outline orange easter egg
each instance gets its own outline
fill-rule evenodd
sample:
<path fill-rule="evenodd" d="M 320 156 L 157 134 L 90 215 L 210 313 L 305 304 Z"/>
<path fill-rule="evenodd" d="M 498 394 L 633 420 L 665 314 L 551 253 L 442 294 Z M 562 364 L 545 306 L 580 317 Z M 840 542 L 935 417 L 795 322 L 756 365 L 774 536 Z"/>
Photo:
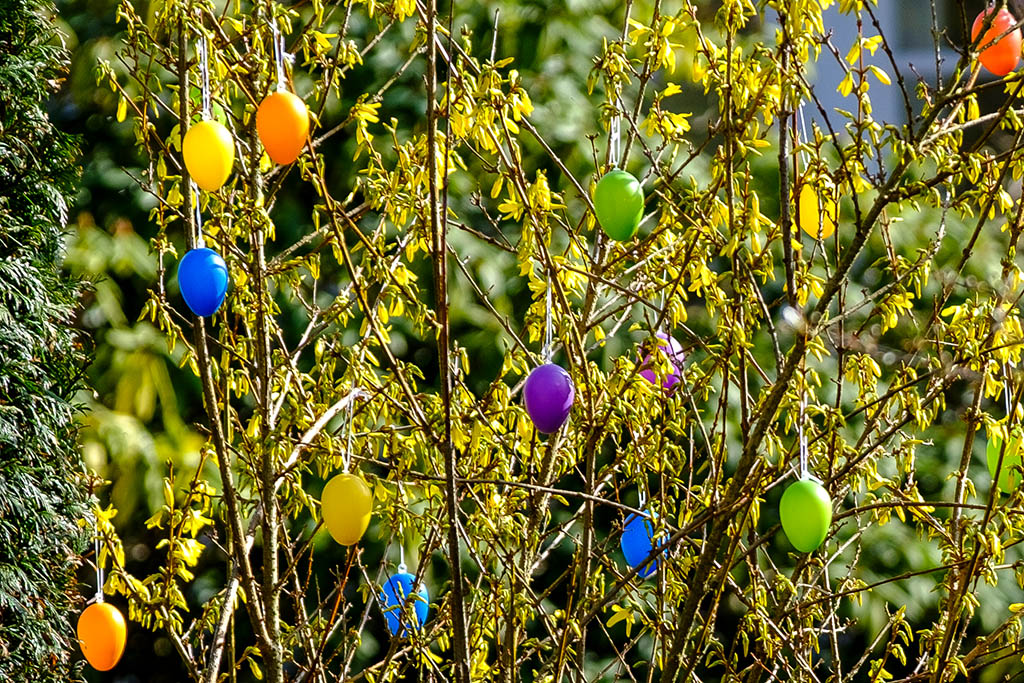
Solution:
<path fill-rule="evenodd" d="M 372 512 L 372 495 L 370 489 L 363 479 L 355 475 L 346 473 L 335 476 L 325 485 L 321 499 L 322 515 L 324 523 L 333 538 L 340 544 L 348 546 L 358 543 L 368 527 Z"/>
<path fill-rule="evenodd" d="M 1016 18 L 1005 8 L 999 10 L 993 19 L 989 28 L 982 39 L 978 41 L 978 37 L 987 15 L 995 9 L 990 8 L 981 12 L 976 18 L 972 26 L 971 39 L 979 42 L 979 47 L 991 44 L 979 54 L 979 61 L 993 74 L 1000 77 L 1004 76 L 1015 70 L 1019 62 L 1022 48 L 1022 36 L 1020 28 L 1009 30 L 1017 24 Z"/>
<path fill-rule="evenodd" d="M 291 164 L 297 159 L 306 143 L 309 131 L 309 113 L 302 99 L 290 92 L 281 90 L 273 93 L 264 99 L 258 108 L 256 116 L 257 130 L 261 141 L 269 156 L 275 163 L 283 165 Z"/>
<path fill-rule="evenodd" d="M 120 611 L 112 605 L 98 602 L 90 605 L 82 612 L 77 625 L 77 632 L 83 654 L 91 666 L 98 671 L 108 671 L 117 664 L 123 653 L 126 641 L 126 623 Z"/>
<path fill-rule="evenodd" d="M 216 191 L 225 183 L 231 173 L 234 160 L 234 144 L 230 133 L 221 122 L 210 120 L 204 120 L 190 127 L 185 136 L 182 145 L 184 161 L 191 177 L 200 188 L 207 191 Z"/>

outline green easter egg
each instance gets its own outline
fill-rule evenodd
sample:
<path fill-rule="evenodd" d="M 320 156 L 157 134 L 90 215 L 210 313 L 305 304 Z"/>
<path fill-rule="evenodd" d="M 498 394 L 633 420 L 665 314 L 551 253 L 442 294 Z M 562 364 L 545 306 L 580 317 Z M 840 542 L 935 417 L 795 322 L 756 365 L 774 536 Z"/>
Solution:
<path fill-rule="evenodd" d="M 832 520 L 832 506 L 830 497 L 824 487 L 811 479 L 803 479 L 790 484 L 783 494 L 780 505 L 781 524 L 788 539 L 795 548 L 802 552 L 811 552 L 819 547 L 827 535 Z"/>
<path fill-rule="evenodd" d="M 638 180 L 628 172 L 616 169 L 608 173 L 601 178 L 596 187 L 594 201 L 597 219 L 606 234 L 617 241 L 627 241 L 635 236 L 644 211 L 644 197 L 642 188 Z"/>
<path fill-rule="evenodd" d="M 1020 428 L 1014 428 L 1011 432 L 1010 440 L 1003 454 L 1003 458 L 998 481 L 998 488 L 1004 493 L 1009 493 L 1021 485 L 1021 475 L 1018 469 L 1021 465 L 1021 432 Z M 989 474 L 995 479 L 996 471 L 1002 446 L 1002 440 L 997 437 L 988 442 L 986 452 Z"/>

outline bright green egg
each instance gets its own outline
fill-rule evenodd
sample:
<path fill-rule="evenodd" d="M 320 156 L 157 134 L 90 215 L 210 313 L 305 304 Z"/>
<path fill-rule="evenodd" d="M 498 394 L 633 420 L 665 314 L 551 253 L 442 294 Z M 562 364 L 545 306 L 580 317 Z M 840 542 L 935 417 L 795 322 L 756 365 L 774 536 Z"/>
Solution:
<path fill-rule="evenodd" d="M 626 241 L 634 237 L 642 218 L 644 207 L 644 197 L 642 188 L 638 180 L 628 172 L 616 169 L 603 176 L 598 183 L 595 191 L 594 200 L 597 220 L 606 234 L 617 241 Z"/>
<path fill-rule="evenodd" d="M 832 517 L 832 506 L 830 497 L 822 485 L 810 479 L 803 479 L 790 484 L 783 494 L 780 505 L 781 524 L 788 539 L 795 548 L 802 552 L 811 552 L 819 547 L 828 533 Z"/>
<path fill-rule="evenodd" d="M 1003 455 L 1003 459 L 998 482 L 998 488 L 1004 493 L 1010 493 L 1021 484 L 1021 474 L 1018 468 L 1021 466 L 1021 432 L 1019 428 L 1011 430 L 1011 437 Z M 994 480 L 1003 441 L 997 437 L 989 441 L 986 450 L 988 470 Z"/>

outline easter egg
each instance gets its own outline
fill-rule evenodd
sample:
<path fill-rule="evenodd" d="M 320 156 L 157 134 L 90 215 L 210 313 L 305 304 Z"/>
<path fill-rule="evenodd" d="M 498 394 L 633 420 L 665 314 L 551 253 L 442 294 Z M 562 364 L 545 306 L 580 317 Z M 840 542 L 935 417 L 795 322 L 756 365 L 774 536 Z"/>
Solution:
<path fill-rule="evenodd" d="M 993 74 L 1000 77 L 1007 75 L 1017 67 L 1021 53 L 1022 37 L 1019 27 L 1007 34 L 1006 32 L 1018 22 L 1006 8 L 1000 9 L 992 21 L 989 29 L 979 41 L 978 36 L 987 16 L 994 8 L 989 8 L 979 14 L 973 23 L 971 36 L 973 41 L 979 48 L 991 44 L 991 46 L 981 51 L 979 57 L 981 64 Z"/>
<path fill-rule="evenodd" d="M 297 159 L 306 143 L 309 131 L 309 116 L 307 108 L 302 99 L 290 92 L 282 90 L 271 94 L 264 99 L 257 110 L 256 119 L 258 135 L 269 156 L 275 163 L 283 165 L 291 164 Z"/>
<path fill-rule="evenodd" d="M 567 421 L 574 399 L 574 386 L 569 373 L 558 365 L 549 363 L 536 367 L 527 378 L 524 389 L 524 396 L 526 409 L 537 430 L 546 434 L 553 434 Z"/>
<path fill-rule="evenodd" d="M 362 478 L 353 474 L 344 473 L 334 476 L 324 487 L 321 499 L 322 515 L 324 523 L 332 537 L 341 545 L 350 546 L 359 542 L 368 527 L 372 512 L 372 497 L 371 490 Z"/>
<path fill-rule="evenodd" d="M 832 506 L 830 497 L 822 485 L 810 479 L 802 479 L 789 485 L 783 494 L 780 505 L 780 513 L 782 528 L 793 546 L 801 552 L 811 552 L 819 547 L 828 533 L 832 517 Z"/>
<path fill-rule="evenodd" d="M 420 630 L 427 619 L 429 608 L 429 596 L 426 587 L 421 583 L 418 591 L 413 594 L 413 583 L 415 578 L 412 574 L 405 572 L 398 572 L 391 576 L 385 584 L 379 597 L 389 630 L 392 635 L 402 635 L 407 630 Z"/>
<path fill-rule="evenodd" d="M 185 135 L 182 145 L 182 151 L 186 167 L 191 177 L 200 188 L 207 191 L 216 191 L 225 183 L 231 173 L 234 160 L 234 147 L 231 135 L 225 126 L 215 120 L 204 120 L 190 127 Z"/>
<path fill-rule="evenodd" d="M 190 309 L 196 315 L 202 317 L 213 315 L 220 307 L 224 301 L 228 285 L 228 272 L 225 262 L 217 252 L 211 249 L 203 247 L 188 251 L 179 263 L 177 276 L 180 290 L 183 298 Z"/>
<path fill-rule="evenodd" d="M 810 183 L 806 182 L 802 184 L 799 196 L 797 220 L 800 228 L 813 238 L 819 238 L 823 240 L 831 236 L 837 227 L 838 215 L 838 204 L 831 196 L 826 195 L 823 203 L 815 189 Z"/>
<path fill-rule="evenodd" d="M 667 334 L 659 332 L 657 335 L 659 352 L 668 356 L 669 362 L 669 370 L 665 376 L 661 386 L 665 389 L 672 389 L 680 380 L 686 355 L 680 342 Z M 648 353 L 642 360 L 639 375 L 653 385 L 658 385 L 658 378 L 653 366 L 656 360 Z"/>
<path fill-rule="evenodd" d="M 1022 478 L 1019 468 L 1021 464 L 1021 431 L 1018 427 L 1011 431 L 1010 439 L 1003 453 L 1001 466 L 999 470 L 998 487 L 1003 493 L 1010 493 L 1020 485 Z M 997 437 L 988 442 L 986 452 L 989 474 L 995 479 L 997 467 L 999 463 L 1000 453 L 1002 449 L 1002 440 Z"/>
<path fill-rule="evenodd" d="M 77 634 L 83 654 L 91 666 L 98 671 L 108 671 L 117 664 L 124 651 L 126 639 L 126 623 L 120 611 L 112 605 L 102 602 L 97 602 L 88 606 L 80 615 L 77 626 Z"/>
<path fill-rule="evenodd" d="M 664 537 L 658 538 L 655 542 L 653 520 L 632 513 L 626 520 L 620 539 L 620 547 L 627 562 L 631 568 L 636 568 L 644 563 L 657 545 L 662 545 L 665 541 Z M 649 578 L 658 568 L 660 562 L 657 556 L 637 572 L 641 578 Z"/>
<path fill-rule="evenodd" d="M 606 234 L 617 241 L 626 241 L 634 237 L 643 215 L 644 205 L 644 197 L 642 188 L 638 180 L 628 172 L 616 169 L 604 175 L 597 184 L 594 196 L 594 203 L 597 219 Z"/>

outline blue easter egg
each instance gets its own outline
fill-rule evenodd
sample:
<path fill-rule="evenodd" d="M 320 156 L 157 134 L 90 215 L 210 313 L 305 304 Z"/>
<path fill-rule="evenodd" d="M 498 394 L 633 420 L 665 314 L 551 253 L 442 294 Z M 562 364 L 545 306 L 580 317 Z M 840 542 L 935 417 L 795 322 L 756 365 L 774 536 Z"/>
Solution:
<path fill-rule="evenodd" d="M 219 254 L 211 249 L 203 247 L 189 250 L 181 260 L 178 267 L 178 282 L 183 299 L 195 315 L 203 317 L 213 315 L 223 303 L 228 285 L 228 272 L 225 262 Z"/>
<path fill-rule="evenodd" d="M 635 568 L 644 563 L 656 546 L 653 524 L 652 520 L 632 513 L 626 520 L 620 540 L 620 545 L 624 556 L 630 567 Z M 660 562 L 657 556 L 637 573 L 642 578 L 649 578 L 657 569 Z M 663 544 L 666 540 L 663 536 L 657 539 L 657 545 Z"/>
<path fill-rule="evenodd" d="M 401 635 L 401 631 L 407 628 L 419 630 L 427 619 L 429 607 L 429 596 L 426 588 L 422 583 L 412 602 L 407 599 L 413 592 L 414 575 L 406 572 L 398 572 L 391 576 L 385 584 L 379 597 L 389 630 L 392 635 Z"/>

